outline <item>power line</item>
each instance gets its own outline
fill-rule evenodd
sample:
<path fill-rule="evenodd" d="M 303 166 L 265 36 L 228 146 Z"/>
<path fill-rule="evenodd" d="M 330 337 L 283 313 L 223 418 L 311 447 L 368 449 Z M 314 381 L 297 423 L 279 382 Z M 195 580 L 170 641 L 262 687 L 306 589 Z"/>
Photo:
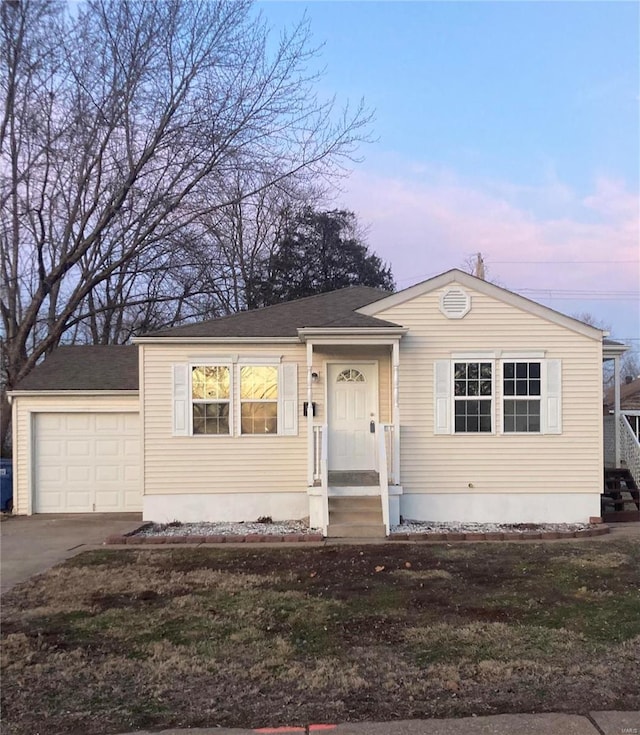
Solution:
<path fill-rule="evenodd" d="M 490 266 L 507 264 L 512 265 L 574 265 L 593 264 L 606 265 L 631 264 L 640 265 L 640 261 L 636 260 L 620 261 L 605 260 L 599 261 L 585 261 L 568 260 L 564 261 L 487 261 Z"/>

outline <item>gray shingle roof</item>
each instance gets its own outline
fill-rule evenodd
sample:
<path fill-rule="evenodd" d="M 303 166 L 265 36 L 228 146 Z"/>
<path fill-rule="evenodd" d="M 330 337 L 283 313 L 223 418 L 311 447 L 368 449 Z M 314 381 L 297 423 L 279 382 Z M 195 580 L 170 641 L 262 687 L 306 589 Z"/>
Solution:
<path fill-rule="evenodd" d="M 336 291 L 312 296 L 259 309 L 239 313 L 213 320 L 181 326 L 140 335 L 142 337 L 247 337 L 296 337 L 298 329 L 308 327 L 363 327 L 395 327 L 399 326 L 377 318 L 356 313 L 356 309 L 389 296 L 389 292 L 365 286 L 354 286 Z"/>
<path fill-rule="evenodd" d="M 125 346 L 109 345 L 105 346 L 79 345 L 59 347 L 41 363 L 15 387 L 15 390 L 57 390 L 61 391 L 72 390 L 138 390 L 138 348 L 134 346 Z"/>

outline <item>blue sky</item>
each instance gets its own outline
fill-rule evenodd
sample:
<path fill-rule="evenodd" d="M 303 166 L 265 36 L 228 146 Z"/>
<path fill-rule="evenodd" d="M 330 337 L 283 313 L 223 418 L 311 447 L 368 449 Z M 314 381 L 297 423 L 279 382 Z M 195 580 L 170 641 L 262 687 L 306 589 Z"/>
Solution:
<path fill-rule="evenodd" d="M 315 43 L 325 43 L 317 65 L 326 69 L 318 90 L 324 98 L 336 94 L 338 102 L 364 100 L 375 111 L 374 142 L 361 147 L 362 160 L 343 183 L 334 205 L 354 210 L 367 228 L 370 247 L 391 264 L 399 288 L 450 268 L 460 267 L 471 253 L 482 251 L 492 280 L 568 314 L 587 312 L 611 326 L 613 337 L 635 339 L 634 348 L 640 348 L 640 122 L 640 4 L 633 2 L 540 1 L 466 2 L 282 2 L 262 0 L 256 5 L 274 31 L 298 22 L 306 12 Z"/>

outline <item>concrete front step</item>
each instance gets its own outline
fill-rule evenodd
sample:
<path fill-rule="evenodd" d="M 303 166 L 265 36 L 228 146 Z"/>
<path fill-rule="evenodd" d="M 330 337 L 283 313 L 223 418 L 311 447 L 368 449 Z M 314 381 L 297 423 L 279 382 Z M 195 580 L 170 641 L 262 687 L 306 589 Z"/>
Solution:
<path fill-rule="evenodd" d="M 331 486 L 379 486 L 379 473 L 375 471 L 328 471 L 328 484 Z"/>
<path fill-rule="evenodd" d="M 360 510 L 364 511 L 381 510 L 381 499 L 379 495 L 374 496 L 331 496 L 328 498 L 329 508 L 330 511 L 356 511 Z"/>
<path fill-rule="evenodd" d="M 386 535 L 383 523 L 376 524 L 360 523 L 330 523 L 327 530 L 327 537 L 332 538 L 385 538 Z"/>
<path fill-rule="evenodd" d="M 381 509 L 364 510 L 360 509 L 352 510 L 330 510 L 330 514 L 329 518 L 331 524 L 370 524 L 377 525 L 382 524 L 382 514 Z"/>

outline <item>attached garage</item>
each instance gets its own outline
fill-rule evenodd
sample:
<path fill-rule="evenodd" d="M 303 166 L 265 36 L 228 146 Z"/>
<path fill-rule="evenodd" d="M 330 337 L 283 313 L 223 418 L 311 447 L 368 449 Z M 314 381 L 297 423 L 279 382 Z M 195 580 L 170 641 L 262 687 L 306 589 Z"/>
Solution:
<path fill-rule="evenodd" d="M 34 413 L 34 486 L 33 509 L 34 513 L 111 512 L 142 511 L 142 500 L 140 490 L 140 461 L 139 418 L 135 413 L 51 413 Z"/>
<path fill-rule="evenodd" d="M 18 514 L 47 513 L 79 513 L 138 512 L 142 511 L 141 444 L 138 390 L 137 347 L 105 347 L 83 346 L 60 348 L 40 365 L 12 393 L 14 464 L 14 512 Z"/>

